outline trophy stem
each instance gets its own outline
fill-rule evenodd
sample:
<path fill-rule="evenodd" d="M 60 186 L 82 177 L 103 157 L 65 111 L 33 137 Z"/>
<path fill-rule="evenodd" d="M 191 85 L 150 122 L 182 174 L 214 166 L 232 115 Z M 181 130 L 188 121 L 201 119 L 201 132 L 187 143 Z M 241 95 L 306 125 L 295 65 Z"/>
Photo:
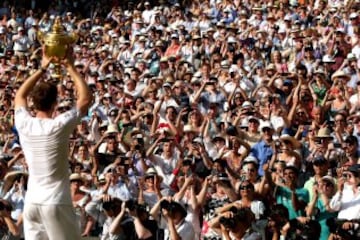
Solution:
<path fill-rule="evenodd" d="M 52 78 L 55 79 L 61 80 L 62 76 L 61 67 L 60 63 L 54 63 L 54 71 L 51 75 Z"/>

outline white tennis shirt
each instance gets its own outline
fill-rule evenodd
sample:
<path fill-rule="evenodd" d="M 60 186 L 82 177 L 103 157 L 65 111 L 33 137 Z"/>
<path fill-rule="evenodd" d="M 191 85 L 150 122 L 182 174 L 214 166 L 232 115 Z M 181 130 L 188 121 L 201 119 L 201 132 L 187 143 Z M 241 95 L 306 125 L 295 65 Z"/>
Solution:
<path fill-rule="evenodd" d="M 80 120 L 81 116 L 79 110 L 73 109 L 62 114 L 53 119 L 41 119 L 33 117 L 30 114 L 24 107 L 15 109 L 15 125 L 19 134 L 21 144 L 29 171 L 28 188 L 24 203 L 29 203 L 47 205 L 59 204 L 70 205 L 72 204 L 70 192 L 69 169 L 68 157 L 69 149 L 69 137 L 72 132 Z"/>

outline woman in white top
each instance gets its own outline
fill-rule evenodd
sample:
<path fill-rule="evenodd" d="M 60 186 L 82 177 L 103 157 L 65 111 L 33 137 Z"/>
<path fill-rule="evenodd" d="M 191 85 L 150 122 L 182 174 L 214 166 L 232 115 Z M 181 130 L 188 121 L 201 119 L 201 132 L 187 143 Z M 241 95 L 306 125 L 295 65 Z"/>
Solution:
<path fill-rule="evenodd" d="M 186 216 L 185 220 L 191 223 L 192 223 L 194 229 L 195 235 L 195 236 L 194 240 L 198 240 L 200 238 L 201 230 L 200 219 L 199 215 L 200 211 L 199 205 L 197 201 L 196 194 L 199 192 L 198 183 L 194 177 L 184 177 L 186 178 L 181 178 L 178 180 L 178 184 L 180 188 L 179 192 L 176 193 L 174 197 L 175 201 L 177 201 L 183 203 L 186 208 L 187 212 L 187 216 Z"/>
<path fill-rule="evenodd" d="M 251 210 L 255 216 L 256 220 L 260 219 L 264 213 L 265 211 L 265 206 L 263 202 L 258 200 L 254 199 L 254 186 L 250 181 L 246 180 L 241 183 L 239 187 L 240 198 L 241 199 L 236 201 L 219 208 L 215 211 L 219 214 L 230 210 L 231 207 L 242 208 L 247 208 L 251 209 Z"/>

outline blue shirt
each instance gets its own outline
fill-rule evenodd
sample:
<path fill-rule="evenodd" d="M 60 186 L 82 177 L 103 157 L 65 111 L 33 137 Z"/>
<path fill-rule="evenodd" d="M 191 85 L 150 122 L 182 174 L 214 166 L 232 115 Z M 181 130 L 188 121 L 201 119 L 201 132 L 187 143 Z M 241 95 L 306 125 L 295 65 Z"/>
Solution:
<path fill-rule="evenodd" d="M 261 140 L 261 141 L 257 143 L 253 146 L 251 150 L 251 154 L 259 160 L 259 167 L 258 174 L 261 176 L 265 175 L 264 174 L 264 170 L 263 172 L 262 166 L 270 160 L 273 154 L 273 150 L 271 146 L 267 144 L 266 144 L 264 140 Z"/>

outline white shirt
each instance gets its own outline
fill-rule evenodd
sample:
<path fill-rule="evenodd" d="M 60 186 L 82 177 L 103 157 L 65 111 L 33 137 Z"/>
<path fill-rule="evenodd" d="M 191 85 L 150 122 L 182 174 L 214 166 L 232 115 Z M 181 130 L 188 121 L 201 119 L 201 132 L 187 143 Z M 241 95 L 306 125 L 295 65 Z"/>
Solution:
<path fill-rule="evenodd" d="M 57 204 L 72 205 L 70 190 L 68 153 L 69 147 L 69 137 L 73 130 L 80 121 L 81 117 L 79 110 L 73 109 L 57 116 L 55 119 L 43 119 L 32 117 L 24 106 L 15 110 L 15 125 L 19 133 L 20 141 L 29 170 L 28 188 L 25 199 L 25 203 L 49 205 Z"/>
<path fill-rule="evenodd" d="M 336 211 L 339 211 L 338 215 L 338 219 L 344 219 L 351 220 L 360 218 L 360 191 L 359 191 L 356 196 L 353 191 L 351 186 L 350 186 L 346 184 L 345 183 L 343 191 L 342 196 L 340 196 L 340 192 L 337 192 L 335 196 L 331 199 L 330 204 L 330 208 Z"/>
<path fill-rule="evenodd" d="M 31 43 L 27 35 L 19 36 L 21 35 L 16 35 L 14 36 L 13 37 L 14 44 L 13 49 L 15 51 L 28 51 L 29 48 Z"/>
<path fill-rule="evenodd" d="M 182 240 L 194 240 L 195 236 L 194 229 L 191 223 L 185 220 L 184 220 L 179 224 L 175 226 L 176 231 Z M 164 234 L 164 240 L 170 240 L 170 232 L 167 225 L 167 222 L 165 222 L 164 218 L 161 218 L 161 228 L 163 228 L 165 229 Z"/>

